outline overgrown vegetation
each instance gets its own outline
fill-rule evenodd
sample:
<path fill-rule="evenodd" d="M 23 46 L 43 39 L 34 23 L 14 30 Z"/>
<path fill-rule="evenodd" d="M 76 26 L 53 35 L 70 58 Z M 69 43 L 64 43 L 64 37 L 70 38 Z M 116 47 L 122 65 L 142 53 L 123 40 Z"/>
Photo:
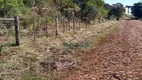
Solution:
<path fill-rule="evenodd" d="M 0 75 L 0 79 L 4 79 L 9 80 L 9 79 L 20 80 L 61 80 L 62 77 L 65 77 L 69 69 L 78 68 L 82 62 L 80 57 L 76 58 L 73 57 L 75 51 L 85 51 L 85 48 L 79 47 L 75 49 L 68 49 L 64 47 L 63 43 L 68 42 L 72 40 L 73 43 L 78 43 L 87 42 L 90 46 L 86 49 L 89 50 L 100 40 L 107 34 L 114 30 L 117 21 L 111 21 L 100 24 L 104 19 L 112 19 L 119 18 L 123 15 L 121 10 L 119 16 L 111 10 L 116 6 L 107 4 L 102 0 L 0 0 L 0 17 L 4 17 L 7 18 L 15 16 L 19 16 L 20 22 L 20 46 L 15 46 L 14 31 L 14 25 L 10 25 L 9 27 L 5 26 L 6 23 L 1 23 L 5 25 L 0 25 L 0 51 L 1 59 L 0 57 L 1 63 L 0 70 L 2 75 Z M 99 24 L 86 27 L 86 25 L 90 24 L 95 21 Z M 33 41 L 33 34 L 36 38 L 36 41 Z M 56 34 L 58 30 L 58 36 L 53 35 L 50 33 Z M 121 9 L 116 8 L 119 12 L 123 7 L 122 5 Z M 75 31 L 71 31 L 72 28 Z M 41 37 L 44 35 L 47 37 Z M 111 15 L 108 13 L 113 13 Z M 5 21 L 8 23 L 10 22 Z"/>
<path fill-rule="evenodd" d="M 24 26 L 29 23 L 26 19 L 32 18 L 33 14 L 36 12 L 37 15 L 41 16 L 45 16 L 44 14 L 45 10 L 44 12 L 43 8 L 47 8 L 51 10 L 51 15 L 49 16 L 54 16 L 53 12 L 54 13 L 56 11 L 61 15 L 66 17 L 69 20 L 71 20 L 74 16 L 79 19 L 81 20 L 89 23 L 92 20 L 99 19 L 100 21 L 104 18 L 114 16 L 118 19 L 120 18 L 125 11 L 125 10 L 122 4 L 118 3 L 114 5 L 111 5 L 107 4 L 102 0 L 49 0 L 51 1 L 47 0 L 0 0 L 0 17 L 13 17 L 15 15 L 21 16 L 19 17 L 22 18 L 22 22 Z M 32 9 L 33 8 L 35 8 L 36 6 L 37 10 L 33 12 Z M 46 15 L 47 17 L 47 14 Z"/>

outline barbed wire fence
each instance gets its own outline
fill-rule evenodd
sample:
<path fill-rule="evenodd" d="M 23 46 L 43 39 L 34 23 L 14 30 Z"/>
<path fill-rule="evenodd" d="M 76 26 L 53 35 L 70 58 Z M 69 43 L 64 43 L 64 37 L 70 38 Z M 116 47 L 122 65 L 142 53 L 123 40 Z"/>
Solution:
<path fill-rule="evenodd" d="M 2 51 L 2 47 L 5 46 L 19 46 L 20 45 L 19 38 L 19 19 L 16 15 L 14 18 L 0 18 L 0 53 Z M 11 42 L 13 43 L 9 43 L 10 41 L 14 41 L 14 34 L 15 36 L 15 43 Z M 11 37 L 13 38 L 8 38 Z"/>

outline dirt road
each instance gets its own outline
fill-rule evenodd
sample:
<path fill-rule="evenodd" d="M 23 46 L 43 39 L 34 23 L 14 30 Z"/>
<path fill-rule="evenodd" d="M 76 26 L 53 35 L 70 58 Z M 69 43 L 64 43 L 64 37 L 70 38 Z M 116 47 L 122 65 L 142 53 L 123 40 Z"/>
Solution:
<path fill-rule="evenodd" d="M 79 57 L 80 55 L 84 55 L 82 58 L 83 63 L 80 68 L 75 69 L 70 72 L 69 77 L 63 80 L 142 80 L 142 23 L 141 21 L 133 20 L 124 20 L 122 24 L 120 25 L 119 30 L 119 31 L 108 36 L 107 36 L 105 40 L 104 40 L 95 47 L 92 51 L 88 53 L 84 52 L 81 53 L 76 55 L 76 57 Z"/>

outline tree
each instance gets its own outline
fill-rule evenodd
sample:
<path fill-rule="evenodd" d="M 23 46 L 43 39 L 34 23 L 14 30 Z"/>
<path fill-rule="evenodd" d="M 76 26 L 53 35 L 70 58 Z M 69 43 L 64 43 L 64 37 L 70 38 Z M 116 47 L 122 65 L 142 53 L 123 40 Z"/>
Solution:
<path fill-rule="evenodd" d="M 83 20 L 88 21 L 86 22 L 90 23 L 90 21 L 95 19 L 97 15 L 97 6 L 90 2 L 87 2 L 87 4 L 82 16 L 83 16 Z"/>
<path fill-rule="evenodd" d="M 81 9 L 81 16 L 82 20 L 86 20 L 86 17 L 89 21 L 88 22 L 95 19 L 97 16 L 103 16 L 101 15 L 97 15 L 99 14 L 103 14 L 105 13 L 101 13 L 103 12 L 103 9 L 102 9 L 104 6 L 104 1 L 102 0 L 79 0 Z M 87 14 L 88 14 L 88 15 L 87 16 Z M 92 16 L 91 17 L 91 15 L 92 15 Z M 85 18 L 84 19 L 84 17 L 85 17 Z M 100 11 L 101 11 L 101 12 L 100 12 Z"/>
<path fill-rule="evenodd" d="M 18 10 L 22 7 L 24 7 L 24 5 L 22 1 L 20 0 L 0 0 L 0 16 L 3 17 L 11 17 L 15 15 L 19 15 L 20 14 L 20 10 Z"/>
<path fill-rule="evenodd" d="M 75 30 L 75 18 L 76 16 L 74 15 L 78 13 L 80 9 L 78 5 L 71 0 L 61 0 L 59 4 L 58 2 L 58 9 L 61 13 L 62 15 L 66 17 L 69 21 L 69 31 L 71 28 L 71 20 L 73 20 L 73 30 Z"/>
<path fill-rule="evenodd" d="M 72 13 L 75 13 L 79 11 L 80 9 L 78 5 L 71 0 L 62 0 L 61 3 L 60 5 L 59 3 L 59 9 L 62 14 L 67 17 L 69 18 L 67 19 L 71 18 L 67 16 L 72 16 Z"/>
<path fill-rule="evenodd" d="M 99 8 L 98 9 L 98 13 L 99 23 L 101 23 L 102 19 L 105 18 L 105 17 L 107 14 L 109 12 L 102 7 L 101 7 Z"/>
<path fill-rule="evenodd" d="M 104 4 L 104 8 L 106 11 L 105 19 L 106 17 L 107 19 L 111 17 L 113 15 L 111 11 L 113 7 L 113 6 L 106 3 Z"/>
<path fill-rule="evenodd" d="M 117 4 L 113 4 L 113 8 L 110 10 L 108 14 L 109 18 L 112 16 L 115 16 L 117 20 L 119 20 L 125 12 L 126 11 L 124 7 L 121 3 L 115 3 Z"/>
<path fill-rule="evenodd" d="M 142 16 L 142 3 L 135 3 L 133 7 L 132 8 L 132 14 L 137 18 L 141 18 Z"/>
<path fill-rule="evenodd" d="M 104 5 L 104 9 L 108 11 L 109 11 L 114 7 L 106 3 Z"/>
<path fill-rule="evenodd" d="M 28 7 L 33 7 L 33 4 L 36 2 L 33 0 L 23 0 L 24 5 Z"/>

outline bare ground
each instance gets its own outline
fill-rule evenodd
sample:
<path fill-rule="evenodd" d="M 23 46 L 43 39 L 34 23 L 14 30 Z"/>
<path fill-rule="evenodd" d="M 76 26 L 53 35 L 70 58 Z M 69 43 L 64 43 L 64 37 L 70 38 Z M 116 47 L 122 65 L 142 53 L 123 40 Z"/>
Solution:
<path fill-rule="evenodd" d="M 64 80 L 142 80 L 142 22 L 137 20 L 124 20 L 122 24 L 120 25 L 119 30 L 119 31 L 108 36 L 103 40 L 93 49 L 89 52 L 81 52 L 76 54 L 75 56 L 78 57 L 82 56 L 82 58 L 81 58 L 83 63 L 80 65 L 81 67 L 73 69 L 69 72 L 68 77 L 63 79 Z"/>

